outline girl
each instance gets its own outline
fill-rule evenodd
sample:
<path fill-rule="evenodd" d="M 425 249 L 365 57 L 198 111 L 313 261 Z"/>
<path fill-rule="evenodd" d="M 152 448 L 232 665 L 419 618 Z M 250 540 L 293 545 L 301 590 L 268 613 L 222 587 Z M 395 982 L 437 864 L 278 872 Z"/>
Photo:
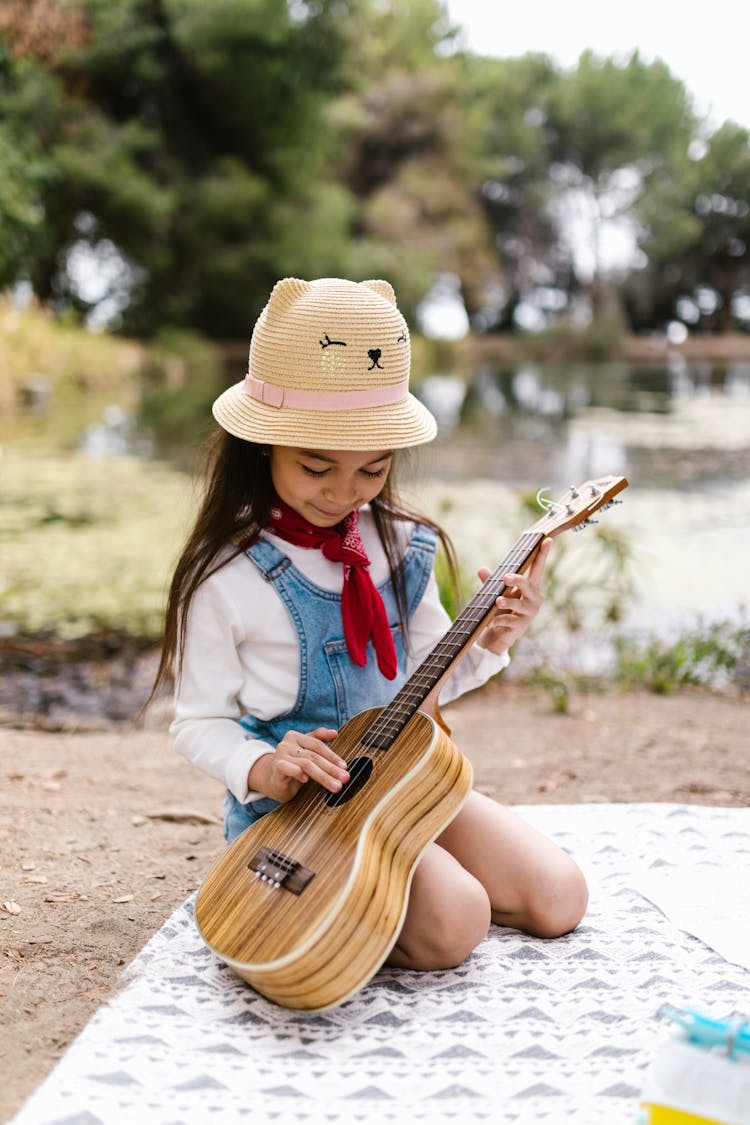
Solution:
<path fill-rule="evenodd" d="M 277 284 L 252 333 L 248 376 L 220 396 L 212 409 L 219 424 L 203 506 L 176 569 L 169 597 L 164 648 L 157 684 L 176 670 L 175 740 L 177 750 L 226 787 L 225 832 L 228 842 L 312 778 L 334 794 L 349 780 L 346 765 L 330 745 L 342 723 L 363 709 L 386 704 L 450 626 L 431 569 L 438 540 L 452 557 L 445 534 L 429 520 L 404 508 L 395 489 L 397 452 L 433 439 L 435 420 L 408 390 L 410 351 L 408 332 L 389 283 L 285 279 Z M 421 857 L 413 878 L 404 925 L 389 962 L 423 971 L 458 965 L 486 934 L 490 920 L 546 937 L 564 934 L 579 924 L 588 895 L 580 870 L 562 850 L 494 801 L 474 791 L 451 823 Z M 549 545 L 546 540 L 527 575 L 509 574 L 503 580 L 511 589 L 496 601 L 500 610 L 447 679 L 439 698 L 442 704 L 481 684 L 507 664 L 509 647 L 525 632 L 543 602 L 539 587 Z"/>

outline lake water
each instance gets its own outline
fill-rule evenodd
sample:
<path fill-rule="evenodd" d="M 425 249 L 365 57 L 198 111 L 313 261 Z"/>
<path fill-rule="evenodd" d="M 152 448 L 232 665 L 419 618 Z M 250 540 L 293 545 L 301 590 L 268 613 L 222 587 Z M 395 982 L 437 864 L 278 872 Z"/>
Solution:
<path fill-rule="evenodd" d="M 457 378 L 427 378 L 419 392 L 441 422 L 441 436 L 424 461 L 432 506 L 457 537 L 463 559 L 472 555 L 491 565 L 493 552 L 508 549 L 507 526 L 518 518 L 517 491 L 547 488 L 554 499 L 570 485 L 603 475 L 624 475 L 630 480 L 621 505 L 601 518 L 627 534 L 634 550 L 633 575 L 635 586 L 626 606 L 629 621 L 639 627 L 677 625 L 696 618 L 739 620 L 748 601 L 748 574 L 750 570 L 750 362 L 690 363 L 678 357 L 658 367 L 626 364 L 524 365 L 511 370 L 481 369 L 467 386 Z M 590 582 L 595 565 L 584 545 L 585 533 L 568 552 L 580 560 L 580 582 Z"/>
<path fill-rule="evenodd" d="M 439 440 L 419 451 L 420 480 L 414 503 L 426 507 L 453 533 L 464 568 L 471 574 L 479 564 L 497 566 L 521 531 L 535 518 L 521 511 L 519 495 L 544 489 L 553 500 L 570 486 L 604 475 L 624 475 L 630 480 L 621 505 L 602 516 L 601 526 L 623 532 L 632 548 L 632 589 L 622 595 L 623 616 L 636 628 L 666 628 L 694 622 L 696 618 L 740 620 L 747 602 L 750 561 L 750 361 L 689 363 L 677 356 L 660 365 L 604 364 L 520 365 L 512 369 L 484 366 L 468 382 L 449 374 L 430 376 L 420 385 L 419 394 L 439 418 Z M 79 435 L 74 437 L 72 421 L 64 439 L 100 459 L 108 454 L 146 456 L 150 448 L 133 422 L 131 399 L 97 404 L 95 417 L 78 417 Z M 601 600 L 610 580 L 597 553 L 597 538 L 589 532 L 560 540 L 570 581 L 579 583 L 581 591 Z M 58 426 L 58 408 L 28 422 L 43 442 L 45 428 Z M 23 421 L 13 420 L 13 441 L 24 435 Z"/>

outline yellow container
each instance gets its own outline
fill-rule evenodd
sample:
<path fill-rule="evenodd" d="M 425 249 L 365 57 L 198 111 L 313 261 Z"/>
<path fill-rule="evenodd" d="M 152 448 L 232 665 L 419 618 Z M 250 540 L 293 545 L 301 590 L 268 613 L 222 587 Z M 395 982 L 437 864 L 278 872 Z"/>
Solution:
<path fill-rule="evenodd" d="M 658 1105 L 645 1105 L 642 1102 L 638 1125 L 717 1125 L 716 1120 L 684 1112 L 680 1110 Z"/>
<path fill-rule="evenodd" d="M 638 1117 L 638 1125 L 750 1125 L 750 1061 L 731 1056 L 724 1050 L 710 1049 L 673 1036 L 664 1044 L 646 1075 Z"/>

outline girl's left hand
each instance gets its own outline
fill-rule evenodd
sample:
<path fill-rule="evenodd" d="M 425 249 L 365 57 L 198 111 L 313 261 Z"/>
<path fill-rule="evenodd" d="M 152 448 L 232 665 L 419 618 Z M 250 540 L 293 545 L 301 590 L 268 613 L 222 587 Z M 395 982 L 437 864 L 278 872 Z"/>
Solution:
<path fill-rule="evenodd" d="M 496 604 L 500 611 L 492 619 L 490 623 L 479 636 L 477 642 L 483 648 L 499 654 L 506 652 L 526 631 L 542 606 L 544 599 L 540 589 L 542 575 L 553 540 L 547 537 L 542 543 L 526 575 L 510 573 L 501 577 L 507 588 L 503 596 L 496 598 Z M 485 582 L 493 572 L 488 568 L 480 567 L 478 577 Z"/>

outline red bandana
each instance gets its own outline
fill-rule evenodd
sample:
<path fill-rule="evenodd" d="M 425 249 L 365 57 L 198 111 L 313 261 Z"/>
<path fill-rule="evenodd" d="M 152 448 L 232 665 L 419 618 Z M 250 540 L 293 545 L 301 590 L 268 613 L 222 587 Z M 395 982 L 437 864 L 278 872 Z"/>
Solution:
<path fill-rule="evenodd" d="M 342 562 L 344 569 L 342 604 L 343 628 L 349 654 L 356 665 L 363 666 L 367 663 L 366 647 L 372 639 L 381 673 L 389 680 L 395 679 L 397 668 L 397 656 L 384 604 L 369 574 L 369 561 L 363 545 L 358 527 L 358 510 L 353 511 L 339 524 L 332 528 L 317 527 L 276 497 L 270 509 L 268 530 L 286 541 L 305 548 L 320 548 L 327 559 Z"/>

